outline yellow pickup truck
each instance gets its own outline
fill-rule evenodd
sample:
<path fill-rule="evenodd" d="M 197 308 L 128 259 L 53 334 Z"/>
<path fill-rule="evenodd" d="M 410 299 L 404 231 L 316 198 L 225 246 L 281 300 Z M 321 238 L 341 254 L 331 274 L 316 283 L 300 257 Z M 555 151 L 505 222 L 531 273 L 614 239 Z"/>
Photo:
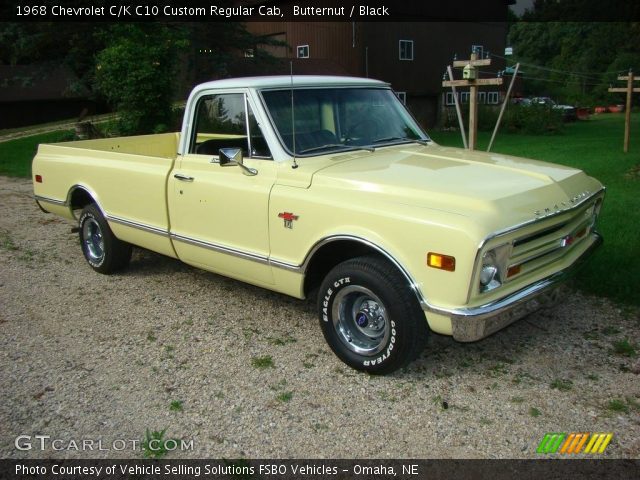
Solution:
<path fill-rule="evenodd" d="M 577 169 L 520 158 L 441 147 L 432 141 L 386 83 L 370 79 L 310 76 L 223 79 L 197 86 L 188 99 L 181 133 L 175 133 L 40 145 L 32 166 L 35 198 L 42 210 L 77 220 L 82 251 L 91 268 L 107 275 L 128 266 L 133 245 L 179 259 L 191 265 L 299 298 L 317 295 L 318 322 L 328 343 L 338 357 L 353 368 L 376 374 L 390 373 L 420 355 L 430 330 L 464 342 L 479 340 L 553 300 L 554 287 L 602 241 L 595 228 L 604 195 L 603 185 Z"/>

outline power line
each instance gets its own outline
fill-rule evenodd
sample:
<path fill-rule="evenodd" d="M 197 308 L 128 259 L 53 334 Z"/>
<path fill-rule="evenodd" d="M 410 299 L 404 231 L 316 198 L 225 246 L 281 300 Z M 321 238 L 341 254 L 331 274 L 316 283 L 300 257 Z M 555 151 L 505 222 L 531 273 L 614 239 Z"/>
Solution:
<path fill-rule="evenodd" d="M 524 74 L 518 77 L 524 80 L 534 80 L 553 83 L 577 85 L 582 86 L 599 86 L 605 83 L 604 81 L 599 83 L 585 83 L 577 81 L 557 80 L 546 78 L 528 76 Z M 479 74 L 480 73 L 487 75 L 495 76 L 497 72 L 492 72 L 481 70 L 479 70 Z"/>
<path fill-rule="evenodd" d="M 579 77 L 583 77 L 587 79 L 596 80 L 602 74 L 598 74 L 583 72 L 576 72 L 572 71 L 555 69 L 551 68 L 524 62 L 520 61 L 520 65 L 541 70 L 555 73 L 559 73 L 567 75 L 571 75 Z M 497 58 L 502 59 L 506 61 L 511 59 L 492 53 L 490 55 Z"/>

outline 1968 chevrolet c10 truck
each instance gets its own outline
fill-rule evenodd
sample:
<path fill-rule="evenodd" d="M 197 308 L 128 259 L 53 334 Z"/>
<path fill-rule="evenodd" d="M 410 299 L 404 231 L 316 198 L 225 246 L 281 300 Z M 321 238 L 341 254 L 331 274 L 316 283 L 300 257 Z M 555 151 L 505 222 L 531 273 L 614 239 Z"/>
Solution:
<path fill-rule="evenodd" d="M 604 198 L 604 186 L 579 170 L 531 160 L 438 146 L 427 136 L 386 83 L 369 79 L 309 76 L 277 77 L 225 79 L 198 85 L 189 96 L 181 133 L 102 139 L 40 146 L 32 165 L 35 199 L 43 210 L 79 221 L 80 242 L 87 262 L 97 272 L 109 274 L 127 266 L 133 244 L 201 268 L 302 299 L 317 293 L 319 322 L 327 342 L 338 357 L 353 368 L 379 374 L 393 372 L 420 354 L 429 330 L 465 342 L 479 340 L 540 307 L 553 297 L 554 287 L 602 241 L 594 226 Z"/>

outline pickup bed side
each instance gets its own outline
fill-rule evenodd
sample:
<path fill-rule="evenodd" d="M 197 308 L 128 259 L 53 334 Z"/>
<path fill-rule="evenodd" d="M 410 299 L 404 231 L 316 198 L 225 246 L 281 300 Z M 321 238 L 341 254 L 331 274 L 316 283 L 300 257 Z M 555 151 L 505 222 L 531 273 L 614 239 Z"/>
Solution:
<path fill-rule="evenodd" d="M 172 257 L 176 256 L 168 236 L 169 222 L 167 203 L 167 179 L 174 166 L 179 135 L 175 133 L 165 134 L 79 141 L 55 145 L 42 144 L 33 162 L 33 170 L 41 180 L 34 183 L 35 198 L 43 209 L 71 219 L 75 218 L 74 210 L 84 207 L 90 197 L 95 200 L 116 236 L 121 240 L 153 250 Z"/>

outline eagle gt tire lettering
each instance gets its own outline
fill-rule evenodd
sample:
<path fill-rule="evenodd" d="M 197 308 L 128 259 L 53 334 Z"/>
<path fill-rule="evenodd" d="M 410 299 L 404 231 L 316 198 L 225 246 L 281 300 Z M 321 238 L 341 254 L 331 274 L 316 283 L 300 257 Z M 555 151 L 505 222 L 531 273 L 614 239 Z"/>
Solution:
<path fill-rule="evenodd" d="M 318 305 L 320 325 L 326 341 L 337 356 L 350 367 L 375 374 L 387 374 L 399 369 L 418 356 L 424 347 L 428 331 L 425 317 L 415 297 L 404 278 L 395 267 L 378 257 L 366 256 L 348 260 L 334 267 L 328 274 L 321 285 L 318 298 Z"/>

